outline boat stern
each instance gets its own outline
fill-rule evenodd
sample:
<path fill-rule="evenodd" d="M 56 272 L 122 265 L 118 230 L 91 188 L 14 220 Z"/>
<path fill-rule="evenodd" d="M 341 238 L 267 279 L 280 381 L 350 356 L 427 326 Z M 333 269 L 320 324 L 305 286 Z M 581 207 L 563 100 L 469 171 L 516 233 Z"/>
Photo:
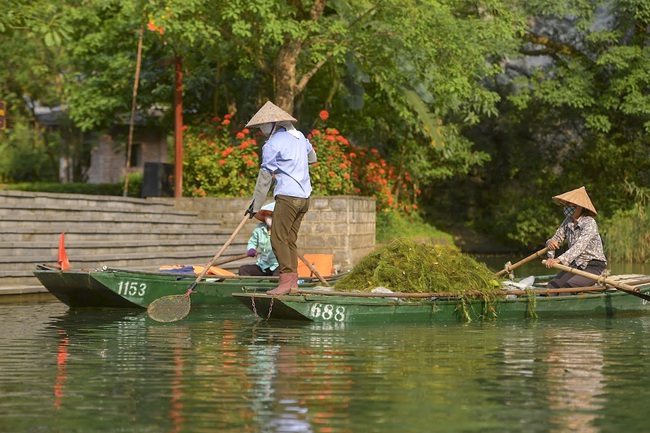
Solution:
<path fill-rule="evenodd" d="M 266 320 L 273 318 L 274 319 L 296 320 L 305 321 L 311 321 L 313 320 L 283 302 L 282 298 L 291 295 L 281 296 L 274 296 L 263 293 L 232 293 L 235 298 L 259 317 Z"/>

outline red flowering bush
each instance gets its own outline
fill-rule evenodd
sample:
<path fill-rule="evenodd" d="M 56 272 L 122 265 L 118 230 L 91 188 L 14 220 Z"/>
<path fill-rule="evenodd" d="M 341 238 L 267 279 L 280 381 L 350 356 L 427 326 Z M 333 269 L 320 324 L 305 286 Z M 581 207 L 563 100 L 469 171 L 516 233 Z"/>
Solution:
<path fill-rule="evenodd" d="M 382 158 L 377 150 L 360 147 L 353 147 L 346 138 L 339 133 L 336 129 L 326 128 L 324 133 L 315 128 L 308 137 L 317 153 L 318 162 L 311 167 L 310 173 L 314 195 L 357 195 L 374 197 L 377 202 L 377 210 L 382 211 L 394 210 L 402 214 L 408 215 L 417 210 L 417 206 L 414 202 L 416 197 L 420 192 L 415 188 L 408 172 L 399 177 L 396 168 L 390 165 Z M 318 115 L 324 120 L 328 118 L 329 114 L 325 111 Z"/>
<path fill-rule="evenodd" d="M 408 173 L 398 174 L 397 169 L 386 162 L 377 150 L 354 146 L 335 129 L 326 127 L 323 131 L 314 128 L 308 137 L 317 154 L 318 162 L 309 167 L 314 196 L 339 195 L 357 195 L 375 197 L 378 211 L 396 211 L 407 216 L 417 209 L 415 199 L 418 194 Z M 260 165 L 258 139 L 265 139 L 258 132 L 255 136 L 250 130 L 233 131 L 230 126 L 231 117 L 227 114 L 223 119 L 216 117 L 209 122 L 185 128 L 184 135 L 183 185 L 184 195 L 197 197 L 206 196 L 231 197 L 252 196 Z M 329 118 L 329 113 L 324 110 L 318 114 L 322 122 Z"/>
<path fill-rule="evenodd" d="M 318 161 L 310 166 L 310 175 L 313 191 L 313 195 L 357 195 L 359 190 L 355 186 L 353 182 L 353 173 L 352 162 L 349 156 L 351 147 L 347 139 L 341 135 L 337 130 L 327 128 L 323 134 L 315 128 L 307 137 L 310 141 L 316 153 Z"/>
<path fill-rule="evenodd" d="M 248 129 L 236 132 L 231 131 L 230 126 L 231 115 L 226 115 L 223 119 L 216 117 L 209 122 L 194 126 L 187 127 L 184 132 L 183 185 L 184 195 L 199 197 L 206 196 L 231 197 L 252 196 L 259 169 L 259 161 L 257 140 Z"/>

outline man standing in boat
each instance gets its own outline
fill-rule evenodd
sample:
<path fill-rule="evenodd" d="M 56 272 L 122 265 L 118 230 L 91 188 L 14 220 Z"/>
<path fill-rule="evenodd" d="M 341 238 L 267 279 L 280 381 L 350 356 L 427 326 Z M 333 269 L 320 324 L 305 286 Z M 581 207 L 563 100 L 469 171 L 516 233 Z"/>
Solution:
<path fill-rule="evenodd" d="M 266 292 L 274 296 L 289 293 L 291 289 L 298 288 L 298 254 L 296 242 L 302 220 L 309 208 L 310 198 L 312 190 L 309 173 L 309 164 L 316 162 L 316 154 L 307 138 L 292 125 L 297 120 L 269 100 L 251 119 L 245 127 L 258 127 L 268 138 L 262 149 L 262 161 L 257 180 L 253 199 L 246 213 L 252 218 L 261 209 L 274 178 L 276 183 L 274 191 L 275 204 L 271 245 L 279 263 L 280 273 L 280 282 L 277 288 Z"/>
<path fill-rule="evenodd" d="M 603 248 L 602 240 L 599 234 L 597 224 L 594 218 L 597 214 L 584 186 L 554 197 L 554 201 L 564 206 L 563 211 L 565 218 L 555 233 L 546 243 L 549 250 L 553 252 L 558 249 L 564 240 L 568 239 L 568 250 L 557 258 L 550 258 L 546 260 L 546 267 L 551 268 L 558 263 L 596 275 L 600 275 L 605 270 L 607 263 Z M 567 272 L 562 271 L 546 285 L 550 288 L 588 287 L 595 284 L 596 280 Z"/>

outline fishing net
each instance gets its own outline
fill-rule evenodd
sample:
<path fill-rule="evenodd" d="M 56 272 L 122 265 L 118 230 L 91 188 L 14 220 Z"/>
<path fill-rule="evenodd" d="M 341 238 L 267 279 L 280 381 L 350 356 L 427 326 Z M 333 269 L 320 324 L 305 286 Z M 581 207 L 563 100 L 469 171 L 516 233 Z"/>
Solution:
<path fill-rule="evenodd" d="M 148 306 L 147 311 L 150 318 L 159 322 L 172 322 L 180 320 L 187 316 L 189 314 L 191 303 L 189 294 L 185 294 L 181 295 L 171 295 L 162 297 L 155 300 Z"/>
<path fill-rule="evenodd" d="M 488 294 L 500 289 L 494 273 L 483 263 L 478 262 L 455 247 L 446 245 L 435 244 L 432 238 L 419 241 L 407 239 L 396 239 L 388 245 L 376 250 L 365 257 L 347 274 L 335 283 L 337 290 L 369 292 L 376 287 L 385 287 L 395 292 L 410 293 L 427 293 L 436 292 L 455 293 L 460 296 L 468 292 Z"/>

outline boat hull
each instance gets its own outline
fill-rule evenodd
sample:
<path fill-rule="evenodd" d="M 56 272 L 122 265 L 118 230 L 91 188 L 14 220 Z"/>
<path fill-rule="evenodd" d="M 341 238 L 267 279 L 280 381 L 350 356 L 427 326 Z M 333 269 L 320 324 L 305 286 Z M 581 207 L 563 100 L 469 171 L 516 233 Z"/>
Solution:
<path fill-rule="evenodd" d="M 62 302 L 71 307 L 119 308 L 146 309 L 150 303 L 163 296 L 185 294 L 197 277 L 193 274 L 179 274 L 153 271 L 155 272 L 110 268 L 91 270 L 72 270 L 62 271 L 55 267 L 47 265 L 38 265 L 33 272 L 46 289 Z M 239 302 L 232 297 L 232 293 L 264 293 L 278 285 L 278 277 L 208 277 L 197 284 L 191 297 L 193 305 L 233 305 L 239 307 Z M 317 282 L 313 279 L 304 279 L 302 286 L 308 288 L 316 286 Z"/>
<path fill-rule="evenodd" d="M 388 298 L 375 298 L 329 295 L 288 295 L 275 297 L 264 294 L 233 294 L 234 297 L 262 318 L 336 323 L 447 322 L 492 319 L 520 319 L 537 318 L 542 319 L 588 317 L 613 317 L 650 315 L 650 302 L 614 289 L 602 293 L 561 296 L 523 296 L 516 299 L 498 298 L 490 302 L 475 299 L 463 307 L 458 299 L 401 300 Z M 650 285 L 639 289 L 644 293 L 650 292 Z"/>
<path fill-rule="evenodd" d="M 193 273 L 185 275 L 156 272 L 133 271 L 108 268 L 104 270 L 90 273 L 91 278 L 109 290 L 133 304 L 145 308 L 153 301 L 164 296 L 185 294 L 197 278 Z M 191 296 L 192 306 L 211 305 L 230 305 L 239 306 L 239 302 L 231 295 L 235 293 L 263 293 L 278 286 L 278 277 L 209 277 L 197 284 Z M 316 280 L 308 279 L 300 286 L 308 288 L 317 285 Z"/>
<path fill-rule="evenodd" d="M 113 308 L 137 308 L 138 306 L 109 290 L 100 283 L 89 277 L 92 271 L 82 270 L 70 270 L 64 271 L 45 265 L 39 265 L 33 272 L 36 277 L 46 289 L 60 301 L 73 308 L 86 307 Z"/>

